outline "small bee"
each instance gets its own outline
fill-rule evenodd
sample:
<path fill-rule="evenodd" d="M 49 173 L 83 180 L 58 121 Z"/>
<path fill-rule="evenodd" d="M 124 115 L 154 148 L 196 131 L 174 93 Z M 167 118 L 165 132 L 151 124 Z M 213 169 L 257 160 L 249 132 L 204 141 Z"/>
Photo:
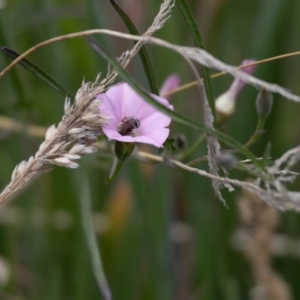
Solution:
<path fill-rule="evenodd" d="M 118 132 L 123 136 L 128 135 L 132 135 L 132 130 L 140 127 L 140 121 L 137 119 L 133 117 L 124 117 L 120 126 L 119 125 L 119 130 Z"/>

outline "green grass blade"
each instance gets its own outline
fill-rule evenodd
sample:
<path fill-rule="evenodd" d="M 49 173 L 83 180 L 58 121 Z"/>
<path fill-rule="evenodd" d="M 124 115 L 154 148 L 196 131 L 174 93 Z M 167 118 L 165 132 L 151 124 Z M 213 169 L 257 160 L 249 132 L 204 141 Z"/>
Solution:
<path fill-rule="evenodd" d="M 257 159 L 250 151 L 244 148 L 242 144 L 241 144 L 233 138 L 223 133 L 207 127 L 190 118 L 183 115 L 175 111 L 172 111 L 163 105 L 159 103 L 140 87 L 134 78 L 128 74 L 128 72 L 118 63 L 116 59 L 105 50 L 97 44 L 91 39 L 90 40 L 94 49 L 114 67 L 122 78 L 127 81 L 130 86 L 141 96 L 149 103 L 160 111 L 171 117 L 176 121 L 180 123 L 195 129 L 200 130 L 217 138 L 224 143 L 229 146 L 235 149 L 250 159 L 251 159 L 254 164 L 260 168 L 263 168 L 263 163 Z"/>
<path fill-rule="evenodd" d="M 23 108 L 28 108 L 28 102 L 26 99 L 22 85 L 22 83 L 15 69 L 12 69 L 10 73 L 11 82 L 18 99 L 18 105 Z M 1 14 L 0 12 L 0 43 L 3 44 L 8 44 L 7 34 L 6 33 L 3 20 L 3 10 Z"/>
<path fill-rule="evenodd" d="M 51 87 L 63 95 L 73 99 L 75 97 L 69 93 L 58 83 L 50 76 L 44 71 L 36 65 L 25 59 L 23 59 L 19 64 L 21 65 L 27 70 L 39 78 Z M 20 56 L 19 55 L 19 54 L 13 50 L 7 47 L 1 47 L 1 50 L 8 56 L 13 60 Z"/>
<path fill-rule="evenodd" d="M 144 46 L 139 50 L 139 55 L 142 61 L 143 67 L 148 80 L 151 91 L 153 93 L 157 95 L 159 94 L 154 74 L 154 70 L 150 60 L 150 58 L 145 46 Z M 117 4 L 114 0 L 110 0 L 111 4 L 122 19 L 126 26 L 129 32 L 134 35 L 139 35 L 139 33 L 131 20 L 128 16 Z"/>
<path fill-rule="evenodd" d="M 187 24 L 189 30 L 191 34 L 194 41 L 195 46 L 201 49 L 205 49 L 204 48 L 201 36 L 195 19 L 190 8 L 185 0 L 176 0 L 178 5 Z M 202 67 L 204 84 L 207 95 L 208 100 L 211 111 L 214 118 L 214 122 L 216 121 L 215 106 L 215 102 L 213 92 L 212 81 L 211 83 L 210 73 L 209 69 L 206 67 Z"/>
<path fill-rule="evenodd" d="M 81 186 L 80 199 L 80 206 L 81 218 L 83 229 L 87 244 L 90 256 L 93 272 L 99 289 L 103 296 L 104 300 L 111 300 L 111 294 L 104 271 L 103 265 L 100 254 L 100 251 L 98 247 L 97 242 L 95 230 L 93 224 L 91 202 L 91 197 L 87 178 L 83 175 L 83 180 L 81 177 L 80 188 Z"/>

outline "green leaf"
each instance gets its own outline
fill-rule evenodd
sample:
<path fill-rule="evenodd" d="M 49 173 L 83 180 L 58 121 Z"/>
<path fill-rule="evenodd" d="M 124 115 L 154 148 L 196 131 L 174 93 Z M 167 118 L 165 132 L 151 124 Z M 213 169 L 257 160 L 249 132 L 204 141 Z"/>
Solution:
<path fill-rule="evenodd" d="M 154 70 L 150 60 L 150 58 L 145 46 L 142 46 L 139 52 L 139 55 L 142 61 L 143 67 L 148 80 L 150 86 L 151 92 L 157 95 L 159 95 L 159 93 L 156 82 L 154 74 Z M 131 20 L 128 16 L 117 4 L 114 0 L 110 0 L 111 4 L 122 19 L 124 22 L 129 32 L 134 35 L 139 35 L 139 33 Z"/>
<path fill-rule="evenodd" d="M 189 30 L 191 34 L 194 41 L 195 46 L 201 49 L 205 49 L 204 48 L 201 36 L 195 19 L 190 8 L 185 0 L 176 0 L 179 7 L 187 24 Z M 215 106 L 215 102 L 213 92 L 212 84 L 210 76 L 210 72 L 208 68 L 206 67 L 202 67 L 204 84 L 210 108 L 214 118 L 214 122 L 216 122 Z"/>
<path fill-rule="evenodd" d="M 270 160 L 271 154 L 272 146 L 271 142 L 268 142 L 265 151 L 264 149 L 263 157 L 262 155 L 263 159 L 264 165 L 269 166 L 271 165 L 271 158 Z"/>
<path fill-rule="evenodd" d="M 84 172 L 84 175 L 80 177 L 80 185 L 79 183 L 80 191 L 79 198 L 80 206 L 81 220 L 86 241 L 90 256 L 92 268 L 97 284 L 102 295 L 105 300 L 111 300 L 111 294 L 105 274 L 103 264 L 101 259 L 100 250 L 97 244 L 97 239 L 95 229 L 93 225 L 92 210 L 91 199 L 91 195 L 87 176 Z"/>
<path fill-rule="evenodd" d="M 263 163 L 256 158 L 250 151 L 244 148 L 242 144 L 241 144 L 233 138 L 221 132 L 207 127 L 190 118 L 179 113 L 171 110 L 166 107 L 158 102 L 153 98 L 148 93 L 143 90 L 132 76 L 118 63 L 116 59 L 105 50 L 97 44 L 93 44 L 95 50 L 112 65 L 123 79 L 141 96 L 150 104 L 154 107 L 163 112 L 167 115 L 171 117 L 176 121 L 182 124 L 201 131 L 216 137 L 227 145 L 235 149 L 250 159 L 258 168 L 263 168 Z"/>
<path fill-rule="evenodd" d="M 22 83 L 20 79 L 18 74 L 15 69 L 12 69 L 10 73 L 11 82 L 15 92 L 17 94 L 18 104 L 20 107 L 24 108 L 28 108 L 29 104 L 25 96 L 23 86 L 22 88 Z M 0 40 L 1 44 L 7 44 L 8 42 L 7 36 L 5 28 L 6 24 L 4 24 L 3 17 L 3 9 L 1 14 L 0 12 Z"/>
<path fill-rule="evenodd" d="M 69 93 L 59 84 L 50 76 L 44 71 L 36 65 L 25 59 L 24 59 L 18 63 L 21 65 L 26 69 L 42 80 L 51 87 L 60 93 L 64 96 L 66 96 L 72 99 L 75 97 Z M 18 53 L 7 47 L 1 47 L 1 50 L 13 60 L 20 56 Z"/>

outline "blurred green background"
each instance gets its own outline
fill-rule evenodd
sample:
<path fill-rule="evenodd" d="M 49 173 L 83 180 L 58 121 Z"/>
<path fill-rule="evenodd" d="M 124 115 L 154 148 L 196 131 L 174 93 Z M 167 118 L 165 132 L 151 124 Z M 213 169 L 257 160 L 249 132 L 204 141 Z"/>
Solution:
<path fill-rule="evenodd" d="M 240 227 L 240 217 L 237 203 L 242 191 L 223 192 L 229 209 L 225 208 L 215 196 L 209 180 L 160 165 L 146 165 L 132 159 L 127 162 L 116 181 L 109 188 L 103 183 L 109 171 L 111 159 L 104 152 L 82 158 L 78 171 L 56 167 L 52 172 L 42 175 L 0 209 L 0 299 L 9 300 L 61 299 L 84 300 L 102 299 L 93 276 L 90 259 L 81 225 L 79 197 L 82 184 L 87 181 L 92 201 L 96 232 L 106 274 L 114 299 L 176 300 L 255 299 L 251 290 L 256 284 L 252 270 L 245 256 L 232 242 L 234 234 Z M 196 16 L 206 49 L 216 57 L 232 65 L 238 65 L 245 58 L 261 59 L 299 50 L 300 0 L 187 0 Z M 37 43 L 59 35 L 94 28 L 105 28 L 128 32 L 108 0 L 27 0 L 0 0 L 0 44 L 21 53 Z M 63 97 L 18 65 L 0 81 L 1 96 L 0 114 L 27 124 L 34 124 L 46 127 L 59 121 L 63 113 Z M 74 95 L 84 79 L 92 82 L 100 71 L 105 74 L 108 65 L 90 47 L 85 37 L 54 44 L 40 50 L 28 58 L 50 74 Z M 272 144 L 272 157 L 276 158 L 287 150 L 300 144 L 300 129 L 299 106 L 274 94 L 274 107 L 266 125 L 267 132 L 252 149 L 257 156 L 261 156 L 269 140 Z M 2 189 L 6 185 L 16 164 L 34 154 L 42 140 L 22 132 L 14 133 L 0 129 L 0 183 Z M 224 131 L 243 143 L 247 141 L 255 129 L 257 119 L 254 102 L 257 91 L 248 85 L 240 95 L 235 114 L 226 122 Z M 260 65 L 254 74 L 262 79 L 282 85 L 299 95 L 300 57 L 295 57 Z M 168 50 L 148 45 L 159 85 L 171 72 L 179 74 L 183 84 L 192 81 L 193 75 L 182 59 Z M 299 274 L 300 266 L 300 249 L 273 258 L 270 264 L 287 284 L 295 300 L 300 298 Z M 118 2 L 131 18 L 141 33 L 147 29 L 158 11 L 161 1 L 122 0 Z M 178 44 L 192 46 L 193 43 L 179 9 L 175 6 L 171 18 L 156 36 Z M 172 102 L 177 110 L 201 120 L 201 110 L 196 87 L 174 95 Z M 296 243 L 300 233 L 300 218 L 295 212 L 280 213 L 278 233 Z M 132 46 L 132 42 L 106 36 L 97 36 L 98 41 L 116 56 Z M 171 136 L 180 133 L 185 134 L 190 145 L 198 137 L 197 131 L 172 123 Z M 139 58 L 135 58 L 128 69 L 147 88 L 147 83 Z M 215 96 L 221 95 L 233 80 L 228 76 L 213 80 Z M 2 53 L 0 57 L 1 70 L 11 61 Z M 204 154 L 207 147 L 203 146 L 193 157 Z M 232 176 L 244 179 L 243 174 L 232 172 Z M 299 180 L 291 187 L 299 190 Z"/>

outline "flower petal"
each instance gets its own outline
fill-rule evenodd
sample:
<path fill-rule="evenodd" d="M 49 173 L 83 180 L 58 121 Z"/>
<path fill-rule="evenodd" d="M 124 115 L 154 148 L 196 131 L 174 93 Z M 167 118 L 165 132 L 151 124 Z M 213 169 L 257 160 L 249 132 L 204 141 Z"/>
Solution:
<path fill-rule="evenodd" d="M 154 113 L 158 110 L 152 106 L 148 103 L 139 95 L 127 84 L 124 84 L 124 97 L 125 101 L 123 101 L 123 117 L 129 117 L 133 116 L 141 121 L 145 118 Z M 150 94 L 156 101 L 168 107 L 172 107 L 167 100 L 156 95 L 152 94 Z"/>
<path fill-rule="evenodd" d="M 137 133 L 141 135 L 147 135 L 147 132 L 148 130 L 164 128 L 170 125 L 171 119 L 170 117 L 160 112 L 156 111 L 156 112 L 149 116 L 141 122 L 141 124 L 140 128 L 137 129 Z"/>
<path fill-rule="evenodd" d="M 245 82 L 244 82 L 238 78 L 236 78 L 232 84 L 230 88 L 230 92 L 234 95 L 234 99 L 236 97 L 241 90 L 245 85 Z M 251 75 L 254 73 L 256 66 L 254 65 L 252 66 L 246 67 L 243 69 L 240 70 Z M 255 60 L 249 59 L 242 61 L 241 66 L 253 63 L 255 62 Z"/>
<path fill-rule="evenodd" d="M 155 130 L 151 132 L 149 131 L 147 135 L 148 136 L 138 136 L 134 137 L 130 136 L 123 136 L 121 135 L 117 132 L 113 130 L 105 128 L 103 128 L 103 131 L 110 141 L 111 140 L 115 140 L 125 142 L 137 142 L 144 143 L 156 146 L 157 147 L 162 147 L 169 134 L 169 129 L 165 128 L 159 130 L 159 131 Z"/>
<path fill-rule="evenodd" d="M 115 85 L 108 89 L 106 93 L 107 99 L 105 102 L 109 102 L 107 104 L 114 112 L 117 122 L 121 122 L 124 116 L 123 114 L 124 96 L 124 83 L 120 83 L 120 84 Z"/>
<path fill-rule="evenodd" d="M 100 108 L 99 108 L 101 112 L 102 113 L 117 121 L 117 119 L 120 119 L 116 116 L 118 115 L 118 111 L 117 107 L 114 102 L 115 101 L 111 101 L 111 99 L 105 94 L 100 94 L 96 97 L 101 100 Z"/>
<path fill-rule="evenodd" d="M 171 74 L 171 75 L 167 77 L 163 83 L 163 84 L 159 92 L 159 94 L 166 98 L 168 98 L 171 96 L 165 96 L 163 95 L 178 87 L 180 83 L 180 77 L 176 74 Z"/>
<path fill-rule="evenodd" d="M 145 135 L 134 137 L 135 141 L 143 143 L 151 144 L 157 147 L 163 147 L 163 144 L 166 140 L 169 134 L 169 129 L 167 128 L 162 128 L 158 130 L 149 131 L 148 130 L 147 135 Z"/>
<path fill-rule="evenodd" d="M 105 127 L 107 128 L 102 127 L 103 131 L 110 141 L 111 140 L 116 140 L 126 142 L 134 142 L 134 137 L 130 136 L 123 136 L 121 135 L 116 131 L 112 129 Z"/>

